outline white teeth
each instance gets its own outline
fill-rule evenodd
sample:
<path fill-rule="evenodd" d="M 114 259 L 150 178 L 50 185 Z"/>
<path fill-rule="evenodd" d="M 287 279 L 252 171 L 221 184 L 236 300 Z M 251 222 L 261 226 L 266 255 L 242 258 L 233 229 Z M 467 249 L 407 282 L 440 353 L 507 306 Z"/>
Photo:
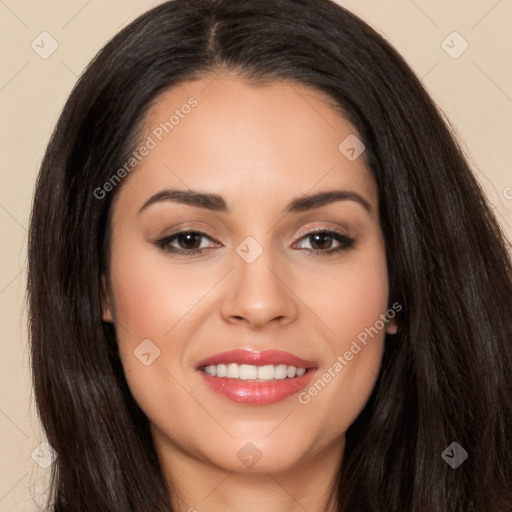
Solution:
<path fill-rule="evenodd" d="M 286 375 L 288 378 L 292 378 L 296 376 L 296 367 L 292 366 L 288 366 L 286 370 Z"/>
<path fill-rule="evenodd" d="M 228 378 L 233 378 L 238 379 L 239 377 L 239 365 L 234 363 L 227 365 L 227 369 L 226 376 Z"/>
<path fill-rule="evenodd" d="M 272 365 L 267 365 L 263 366 L 257 367 L 257 379 L 260 380 L 273 380 L 274 378 L 274 366 Z"/>
<path fill-rule="evenodd" d="M 231 364 L 225 364 L 211 365 L 204 367 L 204 371 L 209 375 L 213 376 L 244 380 L 255 380 L 262 381 L 281 380 L 287 378 L 293 378 L 303 376 L 306 372 L 306 368 L 298 368 L 284 364 L 259 366 L 244 364 L 229 363 Z"/>
<path fill-rule="evenodd" d="M 241 380 L 245 380 L 256 379 L 258 370 L 256 366 L 244 364 L 242 364 L 239 368 L 239 377 Z"/>
<path fill-rule="evenodd" d="M 281 380 L 286 378 L 287 365 L 283 364 L 280 364 L 275 367 L 275 376 L 274 374 L 275 379 L 277 379 Z"/>

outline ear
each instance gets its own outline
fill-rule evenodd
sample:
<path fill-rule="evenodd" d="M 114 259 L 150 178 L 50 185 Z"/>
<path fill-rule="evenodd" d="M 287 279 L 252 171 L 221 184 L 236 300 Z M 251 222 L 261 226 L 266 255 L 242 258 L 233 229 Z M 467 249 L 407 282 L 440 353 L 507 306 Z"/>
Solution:
<path fill-rule="evenodd" d="M 102 316 L 102 320 L 106 322 L 114 322 L 110 295 L 106 281 L 105 275 L 101 275 L 101 300 Z"/>
<path fill-rule="evenodd" d="M 398 327 L 396 319 L 396 317 L 394 318 L 389 320 L 389 321 L 386 325 L 386 327 L 385 332 L 388 334 L 396 334 L 398 331 Z"/>

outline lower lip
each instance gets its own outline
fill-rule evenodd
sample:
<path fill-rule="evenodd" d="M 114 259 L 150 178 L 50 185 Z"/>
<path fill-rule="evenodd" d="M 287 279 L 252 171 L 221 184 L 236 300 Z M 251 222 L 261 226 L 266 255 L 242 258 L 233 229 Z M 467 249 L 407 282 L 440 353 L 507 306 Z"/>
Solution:
<path fill-rule="evenodd" d="M 200 370 L 200 372 L 205 380 L 206 384 L 216 393 L 234 402 L 252 405 L 265 405 L 275 403 L 285 399 L 297 393 L 307 385 L 315 371 L 314 369 L 309 369 L 303 376 L 270 381 L 266 382 L 246 381 L 237 379 L 223 378 L 211 376 Z"/>

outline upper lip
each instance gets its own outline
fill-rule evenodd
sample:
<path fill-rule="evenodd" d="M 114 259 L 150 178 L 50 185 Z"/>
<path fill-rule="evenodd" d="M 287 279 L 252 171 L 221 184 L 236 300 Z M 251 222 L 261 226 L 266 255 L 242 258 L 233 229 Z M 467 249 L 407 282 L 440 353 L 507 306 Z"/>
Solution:
<path fill-rule="evenodd" d="M 309 368 L 316 367 L 314 362 L 306 360 L 287 352 L 278 350 L 270 349 L 259 351 L 248 349 L 235 349 L 213 355 L 201 361 L 197 365 L 197 369 L 205 366 L 211 365 L 237 363 L 238 364 L 246 364 L 258 366 L 268 365 L 283 364 L 290 366 L 294 366 L 298 368 Z"/>

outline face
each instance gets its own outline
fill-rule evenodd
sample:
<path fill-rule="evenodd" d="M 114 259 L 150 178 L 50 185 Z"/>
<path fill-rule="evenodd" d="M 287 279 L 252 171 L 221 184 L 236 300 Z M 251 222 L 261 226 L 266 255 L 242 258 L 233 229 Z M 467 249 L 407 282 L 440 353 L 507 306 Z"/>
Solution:
<path fill-rule="evenodd" d="M 124 180 L 112 212 L 111 262 L 109 275 L 111 294 L 103 303 L 103 320 L 115 322 L 122 365 L 132 394 L 149 419 L 158 453 L 168 467 L 188 461 L 227 470 L 248 472 L 292 470 L 307 461 L 342 456 L 346 431 L 366 404 L 379 372 L 385 333 L 394 329 L 394 321 L 383 321 L 389 305 L 384 241 L 379 222 L 377 191 L 353 126 L 336 112 L 320 93 L 298 84 L 279 83 L 255 88 L 237 77 L 221 76 L 181 84 L 161 96 L 145 120 L 145 131 L 140 140 L 138 165 Z"/>

